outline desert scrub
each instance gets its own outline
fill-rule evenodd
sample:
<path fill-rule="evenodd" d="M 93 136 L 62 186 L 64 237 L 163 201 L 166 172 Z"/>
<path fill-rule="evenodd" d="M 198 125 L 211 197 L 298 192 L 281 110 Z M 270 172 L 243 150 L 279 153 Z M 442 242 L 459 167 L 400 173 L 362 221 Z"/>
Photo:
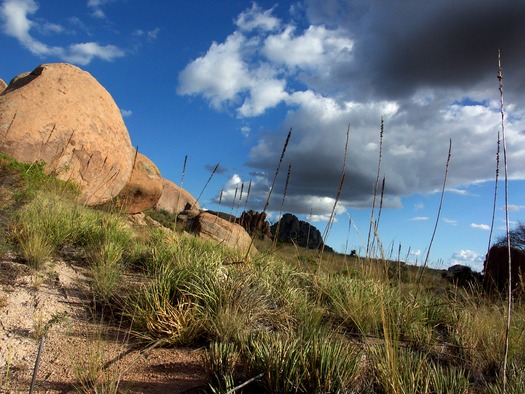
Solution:
<path fill-rule="evenodd" d="M 410 394 L 455 393 L 468 393 L 470 384 L 468 371 L 455 367 L 444 367 L 430 359 L 426 354 L 411 350 L 400 348 L 397 343 L 388 343 L 383 346 L 374 345 L 368 348 L 368 354 L 371 360 L 372 374 L 374 381 L 374 392 L 393 394 L 403 393 Z"/>
<path fill-rule="evenodd" d="M 456 321 L 451 334 L 451 340 L 458 347 L 459 357 L 463 360 L 467 361 L 473 375 L 490 378 L 499 372 L 503 356 L 502 351 L 505 339 L 505 332 L 504 328 L 505 316 L 503 301 L 483 304 L 470 303 L 456 309 Z M 518 304 L 515 309 L 509 334 L 509 362 L 523 367 L 525 363 L 525 308 L 523 304 Z"/>
<path fill-rule="evenodd" d="M 238 347 L 234 343 L 215 342 L 211 342 L 204 355 L 203 360 L 205 369 L 208 376 L 208 381 L 209 390 L 213 393 L 224 393 L 229 391 L 234 388 L 237 380 L 244 376 L 240 371 L 241 357 Z"/>
<path fill-rule="evenodd" d="M 261 387 L 265 392 L 302 393 L 329 393 L 346 392 L 357 386 L 357 375 L 360 353 L 355 347 L 325 330 L 319 329 L 315 330 L 299 331 L 297 335 L 283 335 L 275 332 L 261 333 L 253 336 L 250 340 L 246 351 L 248 376 L 263 374 Z"/>
<path fill-rule="evenodd" d="M 362 280 L 350 278 L 344 275 L 330 274 L 320 274 L 317 279 L 316 284 L 316 291 L 318 292 L 320 301 L 325 307 L 335 326 L 342 330 L 355 334 L 369 335 L 378 336 L 381 331 L 381 303 L 379 298 L 379 294 L 383 289 L 383 284 L 375 280 Z M 387 302 L 396 300 L 393 296 L 389 296 Z M 391 291 L 387 287 L 385 290 Z"/>
<path fill-rule="evenodd" d="M 157 274 L 146 284 L 132 294 L 126 313 L 134 317 L 135 327 L 138 335 L 150 341 L 160 341 L 165 344 L 178 345 L 191 345 L 204 341 L 231 341 L 242 343 L 246 337 L 254 332 L 262 330 L 284 330 L 288 327 L 290 318 L 286 312 L 280 309 L 273 299 L 272 294 L 251 268 L 222 265 L 223 255 L 215 250 L 215 255 L 209 253 L 195 256 L 193 262 L 173 263 L 158 270 Z"/>

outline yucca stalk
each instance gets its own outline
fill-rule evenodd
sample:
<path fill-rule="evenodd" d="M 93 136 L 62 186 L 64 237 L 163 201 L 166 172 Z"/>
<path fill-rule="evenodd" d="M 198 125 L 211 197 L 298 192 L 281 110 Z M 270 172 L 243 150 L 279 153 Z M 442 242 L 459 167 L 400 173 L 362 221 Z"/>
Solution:
<path fill-rule="evenodd" d="M 419 270 L 417 283 L 419 284 L 424 270 L 427 266 L 430 255 L 431 250 L 437 229 L 439 221 L 443 203 L 446 186 L 446 184 L 451 156 L 452 141 L 450 138 L 449 143 L 449 147 L 448 152 L 445 169 L 445 173 L 442 188 L 439 207 L 438 206 L 438 211 L 436 216 L 436 220 L 430 242 L 428 247 L 426 256 L 424 262 L 420 267 Z M 417 298 L 419 287 L 416 291 L 416 296 L 414 300 Z"/>
<path fill-rule="evenodd" d="M 506 394 L 507 380 L 508 355 L 509 353 L 509 341 L 511 321 L 512 299 L 512 270 L 510 234 L 509 208 L 508 203 L 508 174 L 507 155 L 506 142 L 505 125 L 504 106 L 503 83 L 503 72 L 501 62 L 501 51 L 498 49 L 498 74 L 500 98 L 501 128 L 502 141 L 503 145 L 503 150 L 505 197 L 505 217 L 508 255 L 508 278 L 507 301 L 507 318 L 505 336 L 505 344 L 503 366 L 503 393 Z"/>
<path fill-rule="evenodd" d="M 379 226 L 383 205 L 384 194 L 385 188 L 385 177 L 384 175 L 382 182 L 381 192 L 380 197 L 380 201 L 377 220 L 376 221 L 374 227 L 374 233 L 375 235 L 372 241 L 372 245 L 371 248 L 373 251 L 373 249 L 375 245 L 375 240 L 377 239 L 379 244 L 378 233 Z"/>
<path fill-rule="evenodd" d="M 239 198 L 236 209 L 236 213 L 235 216 L 238 216 L 239 211 L 242 201 L 244 190 L 244 182 L 242 182 L 241 185 L 240 193 L 239 194 Z"/>
<path fill-rule="evenodd" d="M 500 137 L 500 133 L 498 132 L 497 146 L 496 159 L 496 172 L 495 176 L 494 195 L 493 203 L 492 216 L 489 236 L 488 243 L 487 252 L 487 256 L 486 261 L 489 261 L 492 238 L 495 220 L 496 209 L 497 205 L 498 187 L 499 177 L 500 155 L 500 148 L 501 142 Z"/>
<path fill-rule="evenodd" d="M 287 176 L 284 189 L 282 202 L 279 214 L 279 221 L 278 221 L 273 241 L 273 246 L 274 250 L 276 249 L 279 232 L 280 228 L 280 224 L 284 207 L 285 200 L 291 172 L 291 163 L 288 168 Z M 308 248 L 308 243 L 307 246 Z"/>
<path fill-rule="evenodd" d="M 336 208 L 341 194 L 345 176 L 347 158 L 348 146 L 350 131 L 350 125 L 348 125 L 346 136 L 346 140 L 345 144 L 344 155 L 342 170 L 338 189 L 337 193 L 328 222 L 323 235 L 323 241 L 320 253 L 319 254 L 319 261 L 317 269 L 319 270 L 322 258 L 324 251 L 325 243 L 328 237 L 334 217 Z"/>
<path fill-rule="evenodd" d="M 239 184 L 236 184 L 234 195 L 234 197 L 232 200 L 232 204 L 230 212 L 230 216 L 229 221 L 233 220 L 232 219 L 233 214 L 235 206 L 236 200 L 237 200 L 237 196 L 239 189 Z"/>
<path fill-rule="evenodd" d="M 275 173 L 274 178 L 267 197 L 262 213 L 259 220 L 259 222 L 266 212 L 268 208 L 273 190 L 280 170 L 280 167 L 284 158 L 285 153 L 292 134 L 292 128 L 290 128 L 282 150 L 279 162 Z M 248 247 L 245 257 L 245 261 L 248 259 L 250 251 L 253 245 L 254 240 L 258 234 L 259 229 L 262 223 L 258 222 L 256 227 L 254 233 L 251 238 L 251 241 Z"/>
<path fill-rule="evenodd" d="M 217 163 L 204 186 L 200 193 L 198 197 L 192 206 L 192 208 L 197 204 L 205 190 L 216 172 L 218 172 L 217 171 L 219 167 L 220 163 L 221 162 Z"/>
<path fill-rule="evenodd" d="M 252 180 L 250 179 L 248 186 L 248 188 L 245 201 L 244 211 L 246 211 L 247 210 L 248 202 L 251 190 L 252 184 Z"/>
<path fill-rule="evenodd" d="M 381 171 L 382 153 L 383 139 L 384 125 L 383 118 L 381 118 L 380 135 L 379 155 L 377 173 L 376 180 L 374 185 L 374 189 L 372 205 L 370 221 L 369 228 L 366 253 L 366 258 L 370 257 L 369 256 L 370 250 L 370 240 L 372 232 L 372 228 L 374 221 L 374 215 L 375 207 L 377 192 L 379 182 L 380 172 Z"/>
<path fill-rule="evenodd" d="M 180 185 L 182 189 L 184 181 L 185 176 L 187 163 L 188 157 L 186 154 L 185 157 L 183 165 L 183 169 L 181 178 L 181 182 Z"/>

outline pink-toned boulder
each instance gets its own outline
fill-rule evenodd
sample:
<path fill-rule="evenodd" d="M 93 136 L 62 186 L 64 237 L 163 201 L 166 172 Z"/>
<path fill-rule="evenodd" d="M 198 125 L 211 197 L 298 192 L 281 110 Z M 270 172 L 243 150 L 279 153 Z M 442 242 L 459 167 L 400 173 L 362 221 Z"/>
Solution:
<path fill-rule="evenodd" d="M 46 163 L 46 171 L 57 175 L 60 179 L 73 181 L 79 184 L 81 191 L 80 201 L 88 205 L 97 205 L 105 203 L 117 195 L 128 181 L 133 165 L 134 153 L 128 132 L 118 108 L 110 94 L 88 73 L 69 63 L 42 64 L 30 73 L 25 73 L 15 77 L 0 95 L 0 150 L 20 161 L 27 163 L 42 161 Z"/>
<path fill-rule="evenodd" d="M 251 243 L 251 236 L 246 232 L 242 226 L 228 221 L 208 212 L 201 212 L 193 221 L 192 231 L 198 236 L 203 239 L 210 239 L 230 248 L 237 249 L 244 254 L 247 251 Z M 252 244 L 251 248 L 251 252 L 256 252 L 255 248 Z"/>
<path fill-rule="evenodd" d="M 156 206 L 161 196 L 163 188 L 162 179 L 160 172 L 156 166 L 151 160 L 141 153 L 137 153 L 134 166 L 129 180 L 119 194 L 117 200 L 125 213 L 137 213 L 152 209 Z"/>
<path fill-rule="evenodd" d="M 7 85 L 1 78 L 0 81 L 0 94 L 6 89 Z"/>
<path fill-rule="evenodd" d="M 177 214 L 190 208 L 197 211 L 200 207 L 197 201 L 189 192 L 167 179 L 163 179 L 162 182 L 163 185 L 162 194 L 155 208 L 158 210 L 164 210 L 172 214 L 176 213 Z"/>

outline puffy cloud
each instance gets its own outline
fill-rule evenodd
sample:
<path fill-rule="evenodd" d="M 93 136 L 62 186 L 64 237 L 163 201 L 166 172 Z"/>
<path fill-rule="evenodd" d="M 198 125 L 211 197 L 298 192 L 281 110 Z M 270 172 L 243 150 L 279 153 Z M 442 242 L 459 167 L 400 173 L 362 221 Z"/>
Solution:
<path fill-rule="evenodd" d="M 486 224 L 481 224 L 471 223 L 470 227 L 474 229 L 484 230 L 486 231 L 490 230 L 490 226 Z"/>
<path fill-rule="evenodd" d="M 31 28 L 35 26 L 35 23 L 28 19 L 28 15 L 34 14 L 38 9 L 38 5 L 32 0 L 6 0 L 1 4 L 0 13 L 4 24 L 2 29 L 6 34 L 15 38 L 32 53 L 39 56 L 49 55 L 62 56 L 65 51 L 59 47 L 51 47 L 33 38 L 30 34 Z"/>
<path fill-rule="evenodd" d="M 268 10 L 263 11 L 256 3 L 253 3 L 251 8 L 244 11 L 240 14 L 235 22 L 239 29 L 243 31 L 249 31 L 259 29 L 266 31 L 270 31 L 274 30 L 278 28 L 280 24 L 280 20 L 272 15 L 274 7 Z"/>
<path fill-rule="evenodd" d="M 336 60 L 342 61 L 347 60 L 353 45 L 352 40 L 345 36 L 343 32 L 338 30 L 330 30 L 323 26 L 311 26 L 305 31 L 299 34 L 294 34 L 298 28 L 292 25 L 288 25 L 284 31 L 278 34 L 270 35 L 265 41 L 262 51 L 267 57 L 271 61 L 277 64 L 283 64 L 291 68 L 316 68 L 319 72 L 321 67 L 328 67 Z"/>
<path fill-rule="evenodd" d="M 95 18 L 101 19 L 106 18 L 106 16 L 102 8 L 102 6 L 114 0 L 88 0 L 87 5 L 89 7 L 92 9 L 92 16 Z"/>
<path fill-rule="evenodd" d="M 82 65 L 87 65 L 95 58 L 99 58 L 108 61 L 112 61 L 117 58 L 124 56 L 125 52 L 113 45 L 100 46 L 99 44 L 92 42 L 88 42 L 86 43 L 74 44 L 69 47 L 67 52 L 62 55 L 63 59 L 69 62 Z"/>
<path fill-rule="evenodd" d="M 475 252 L 467 249 L 468 250 L 462 250 L 455 252 L 452 256 L 448 261 L 449 265 L 453 265 L 457 264 L 464 265 L 468 266 L 477 271 L 483 271 L 483 264 L 485 257 L 484 255 Z"/>
<path fill-rule="evenodd" d="M 55 56 L 66 61 L 82 65 L 86 65 L 96 58 L 108 61 L 112 61 L 116 58 L 124 56 L 124 51 L 113 45 L 102 46 L 94 42 L 90 42 L 73 44 L 66 48 L 55 46 L 49 46 L 33 37 L 30 31 L 34 26 L 44 31 L 51 31 L 56 33 L 63 32 L 61 26 L 47 22 L 42 25 L 39 25 L 28 17 L 37 12 L 38 6 L 36 2 L 32 0 L 5 0 L 0 8 L 0 12 L 3 22 L 3 30 L 6 34 L 15 38 L 34 55 L 41 56 Z"/>
<path fill-rule="evenodd" d="M 233 101 L 240 92 L 246 89 L 250 83 L 250 78 L 248 68 L 241 55 L 241 49 L 245 43 L 246 39 L 242 34 L 236 33 L 229 36 L 225 42 L 220 44 L 214 42 L 204 56 L 198 58 L 186 66 L 179 76 L 179 81 L 178 94 L 202 94 L 205 98 L 209 99 L 211 103 L 216 109 L 220 109 L 224 102 Z"/>
<path fill-rule="evenodd" d="M 121 109 L 120 110 L 122 117 L 128 117 L 132 116 L 132 112 L 131 110 Z"/>

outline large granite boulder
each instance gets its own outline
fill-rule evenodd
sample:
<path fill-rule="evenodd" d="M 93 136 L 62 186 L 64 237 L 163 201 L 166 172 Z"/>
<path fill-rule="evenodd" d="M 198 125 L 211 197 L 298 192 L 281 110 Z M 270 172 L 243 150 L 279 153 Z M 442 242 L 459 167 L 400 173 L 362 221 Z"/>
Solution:
<path fill-rule="evenodd" d="M 242 252 L 246 252 L 252 242 L 249 234 L 239 225 L 223 219 L 211 213 L 205 212 L 201 212 L 197 217 L 193 219 L 192 230 L 195 234 L 201 238 L 214 240 L 227 247 L 237 249 Z M 255 251 L 255 248 L 252 244 L 251 251 Z"/>
<path fill-rule="evenodd" d="M 14 78 L 0 96 L 0 151 L 10 155 L 21 162 L 29 163 L 37 161 L 46 162 L 46 172 L 56 174 L 59 179 L 75 181 L 81 188 L 81 202 L 91 206 L 105 203 L 117 195 L 126 184 L 132 171 L 134 154 L 129 135 L 118 107 L 109 93 L 88 73 L 73 65 L 61 63 L 41 65 L 31 72 L 22 74 Z"/>
<path fill-rule="evenodd" d="M 278 229 L 277 239 L 281 242 L 288 243 L 294 243 L 299 246 L 312 249 L 321 249 L 324 243 L 320 232 L 316 227 L 305 221 L 299 220 L 294 214 L 287 213 L 282 216 L 280 221 L 271 226 L 272 233 L 276 234 Z M 324 247 L 324 251 L 332 251 L 334 250 L 326 245 Z"/>
<path fill-rule="evenodd" d="M 163 189 L 163 184 L 160 172 L 156 166 L 151 160 L 141 153 L 137 153 L 132 173 L 130 178 L 117 197 L 118 203 L 124 212 L 133 214 L 152 209 L 156 206 L 161 196 Z"/>
<path fill-rule="evenodd" d="M 484 263 L 484 279 L 483 284 L 485 289 L 489 291 L 497 290 L 503 292 L 507 289 L 509 280 L 508 267 L 508 251 L 507 246 L 494 245 L 489 251 Z M 521 291 L 525 290 L 525 251 L 517 248 L 511 247 L 511 286 L 513 290 L 520 289 Z"/>
<path fill-rule="evenodd" d="M 172 214 L 177 214 L 189 209 L 194 210 L 199 210 L 200 207 L 197 201 L 189 192 L 167 179 L 162 179 L 162 194 L 155 207 L 158 210 L 164 210 Z"/>
<path fill-rule="evenodd" d="M 0 94 L 6 89 L 7 85 L 1 78 L 0 81 Z"/>

